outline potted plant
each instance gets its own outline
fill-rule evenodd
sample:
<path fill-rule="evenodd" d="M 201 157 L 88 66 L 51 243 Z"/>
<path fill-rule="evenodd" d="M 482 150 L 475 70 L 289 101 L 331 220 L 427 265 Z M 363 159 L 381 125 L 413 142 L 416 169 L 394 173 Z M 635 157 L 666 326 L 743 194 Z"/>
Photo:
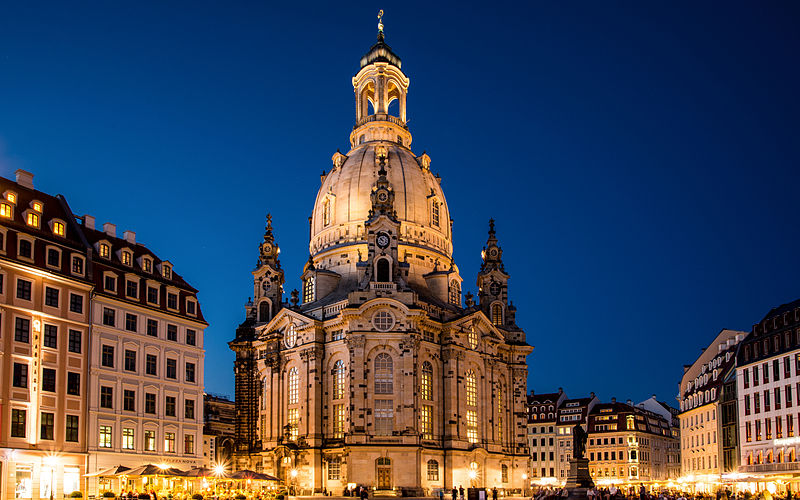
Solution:
<path fill-rule="evenodd" d="M 81 491 L 76 491 L 78 490 L 71 492 L 69 496 L 71 498 L 82 498 L 83 496 Z"/>

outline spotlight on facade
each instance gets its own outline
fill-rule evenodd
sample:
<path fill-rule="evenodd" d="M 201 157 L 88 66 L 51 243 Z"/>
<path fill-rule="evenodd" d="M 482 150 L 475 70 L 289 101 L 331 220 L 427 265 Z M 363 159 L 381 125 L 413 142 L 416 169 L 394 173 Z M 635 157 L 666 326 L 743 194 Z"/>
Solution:
<path fill-rule="evenodd" d="M 476 479 L 477 475 L 477 471 L 473 469 L 469 471 L 469 478 L 473 480 Z"/>
<path fill-rule="evenodd" d="M 291 469 L 290 474 L 292 478 L 296 478 L 298 474 L 298 473 L 297 469 Z"/>

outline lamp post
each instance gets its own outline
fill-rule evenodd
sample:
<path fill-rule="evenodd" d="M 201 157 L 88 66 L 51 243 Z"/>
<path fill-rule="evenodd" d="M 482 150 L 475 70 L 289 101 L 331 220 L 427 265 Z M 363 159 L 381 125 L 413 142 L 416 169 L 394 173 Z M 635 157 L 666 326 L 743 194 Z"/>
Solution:
<path fill-rule="evenodd" d="M 527 491 L 528 485 L 527 481 L 528 477 L 527 473 L 522 472 L 523 486 L 523 495 L 527 496 Z"/>
<path fill-rule="evenodd" d="M 297 481 L 298 471 L 295 467 L 290 470 L 290 475 L 292 479 L 292 490 L 295 495 L 296 493 L 296 485 Z"/>
<path fill-rule="evenodd" d="M 54 456 L 46 456 L 44 462 L 50 467 L 51 477 L 50 486 L 49 484 L 50 492 L 49 499 L 52 500 L 54 499 L 54 477 L 55 467 L 57 463 L 57 458 Z"/>

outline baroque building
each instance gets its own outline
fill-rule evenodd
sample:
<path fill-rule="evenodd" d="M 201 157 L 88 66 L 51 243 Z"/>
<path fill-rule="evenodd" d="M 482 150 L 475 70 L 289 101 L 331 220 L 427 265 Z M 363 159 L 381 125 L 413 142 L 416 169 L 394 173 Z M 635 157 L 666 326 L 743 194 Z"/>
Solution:
<path fill-rule="evenodd" d="M 556 417 L 558 409 L 567 398 L 563 391 L 560 387 L 557 393 L 535 394 L 532 390 L 527 399 L 528 411 L 528 420 L 527 427 L 530 456 L 529 471 L 528 475 L 532 483 L 537 483 L 541 485 L 552 484 L 556 482 L 557 458 L 558 449 L 556 445 Z"/>
<path fill-rule="evenodd" d="M 515 309 L 509 300 L 509 280 L 492 220 L 477 279 L 478 297 L 461 296 L 462 277 L 453 257 L 452 220 L 439 177 L 431 172 L 429 155 L 412 153 L 406 111 L 409 80 L 401 69 L 401 60 L 385 42 L 381 24 L 377 42 L 361 60 L 359 72 L 352 79 L 356 103 L 356 123 L 350 135 L 350 151 L 333 155 L 331 171 L 324 173 L 310 219 L 309 257 L 302 273 L 302 291 L 284 302 L 284 275 L 270 218 L 254 272 L 254 299 L 246 304 L 246 316 L 229 345 L 236 354 L 236 465 L 271 473 L 304 492 L 341 491 L 350 484 L 417 494 L 455 486 L 492 486 L 520 491 L 527 471 L 526 412 L 526 357 L 532 350 L 515 321 Z"/>

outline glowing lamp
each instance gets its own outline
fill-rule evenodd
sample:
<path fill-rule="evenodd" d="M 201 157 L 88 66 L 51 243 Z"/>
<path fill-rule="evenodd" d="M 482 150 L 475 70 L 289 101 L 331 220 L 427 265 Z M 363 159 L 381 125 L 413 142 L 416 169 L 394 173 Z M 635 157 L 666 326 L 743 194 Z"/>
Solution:
<path fill-rule="evenodd" d="M 223 464 L 218 464 L 214 466 L 214 473 L 219 476 L 219 475 L 223 475 L 225 472 L 225 468 Z"/>
<path fill-rule="evenodd" d="M 297 469 L 291 469 L 290 474 L 292 478 L 296 478 L 298 474 L 298 473 Z"/>

